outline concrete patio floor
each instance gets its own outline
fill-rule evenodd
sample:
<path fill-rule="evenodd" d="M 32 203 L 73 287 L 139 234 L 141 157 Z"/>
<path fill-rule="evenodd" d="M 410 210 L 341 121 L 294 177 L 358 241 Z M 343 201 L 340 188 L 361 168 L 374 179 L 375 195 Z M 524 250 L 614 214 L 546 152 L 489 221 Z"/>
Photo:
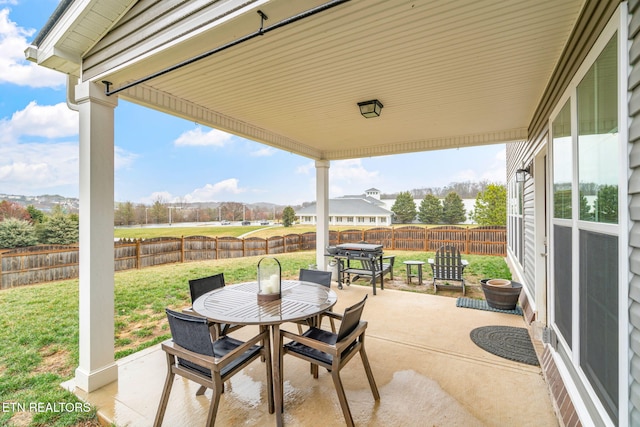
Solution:
<path fill-rule="evenodd" d="M 559 426 L 541 368 L 504 359 L 484 351 L 471 341 L 468 333 L 476 327 L 490 325 L 526 327 L 523 318 L 515 315 L 456 307 L 456 298 L 420 294 L 391 290 L 378 291 L 376 296 L 371 295 L 371 287 L 353 285 L 337 291 L 339 301 L 333 311 L 339 312 L 369 294 L 363 316 L 368 322 L 366 348 L 381 397 L 379 402 L 374 402 L 359 355 L 353 358 L 341 372 L 347 398 L 357 426 Z M 73 380 L 63 385 L 98 408 L 101 419 L 117 426 L 152 426 L 166 374 L 166 358 L 158 345 L 118 361 L 120 380 L 88 394 L 74 388 Z M 284 423 L 291 426 L 344 425 L 344 419 L 330 375 L 323 369 L 316 380 L 309 373 L 309 365 L 295 357 L 284 356 Z M 256 426 L 275 425 L 275 416 L 268 413 L 265 384 L 266 378 L 264 366 L 258 360 L 226 383 L 216 422 L 220 426 Z M 211 396 L 209 389 L 204 396 L 195 396 L 197 385 L 176 376 L 163 426 L 198 426 L 204 424 Z M 256 333 L 250 325 L 232 335 L 240 337 Z M 296 325 L 286 324 L 282 328 L 295 332 Z"/>

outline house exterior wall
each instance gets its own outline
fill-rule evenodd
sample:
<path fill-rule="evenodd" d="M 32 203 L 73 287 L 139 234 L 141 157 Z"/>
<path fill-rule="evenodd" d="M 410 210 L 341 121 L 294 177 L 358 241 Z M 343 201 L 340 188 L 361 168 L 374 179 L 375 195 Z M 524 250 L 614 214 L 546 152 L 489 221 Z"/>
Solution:
<path fill-rule="evenodd" d="M 544 368 L 550 387 L 558 389 L 557 379 L 561 378 L 563 393 L 551 393 L 555 396 L 569 397 L 570 401 L 557 401 L 559 416 L 564 422 L 579 416 L 581 425 L 640 425 L 640 227 L 636 223 L 640 218 L 640 128 L 637 117 L 640 113 L 640 9 L 638 0 L 626 2 L 588 0 L 570 38 L 543 98 L 529 127 L 529 141 L 509 145 L 507 149 L 507 182 L 509 202 L 508 237 L 508 260 L 516 278 L 524 283 L 523 307 L 530 307 L 532 314 L 526 318 L 532 322 L 534 338 L 544 342 L 545 350 Z M 535 182 L 550 176 L 553 163 L 550 121 L 567 100 L 567 89 L 577 84 L 574 78 L 584 72 L 581 67 L 593 60 L 596 43 L 602 48 L 602 40 L 597 40 L 608 24 L 621 22 L 618 34 L 618 88 L 620 159 L 619 221 L 617 228 L 590 223 L 583 224 L 575 218 L 567 221 L 572 232 L 573 253 L 563 255 L 553 244 L 554 210 L 553 183 L 545 184 L 548 195 L 535 193 L 545 189 Z M 606 237 L 613 229 L 613 236 L 618 238 L 620 255 L 614 268 L 619 268 L 617 285 L 619 294 L 617 326 L 606 330 L 608 334 L 618 335 L 618 364 L 617 415 L 608 416 L 602 395 L 590 382 L 582 343 L 585 313 L 574 313 L 584 309 L 584 260 L 578 265 L 577 261 L 586 248 L 582 240 L 584 231 L 595 230 L 597 235 L 601 227 Z M 573 343 L 561 345 L 553 328 L 555 304 L 559 304 L 554 293 L 553 261 L 556 256 L 573 270 L 573 320 L 569 327 L 573 330 Z M 540 210 L 537 206 L 541 201 L 546 204 L 545 223 L 550 238 L 546 261 L 539 254 L 547 242 L 541 242 L 540 221 Z M 515 170 L 531 165 L 544 166 L 548 167 L 535 168 L 524 183 L 515 183 Z M 626 122 L 625 90 L 627 73 L 630 94 L 628 106 L 630 122 Z M 541 262 L 548 269 L 549 285 L 540 268 Z M 625 53 L 627 29 L 629 40 L 629 61 Z M 628 134 L 629 148 L 628 158 L 623 146 Z M 544 309 L 549 309 L 549 317 L 537 315 Z M 627 239 L 629 258 L 624 257 Z M 624 24 L 628 12 L 629 26 Z M 626 190 L 627 171 L 630 175 Z M 574 188 L 578 184 L 574 173 Z M 620 6 L 620 16 L 615 12 Z"/>
<path fill-rule="evenodd" d="M 630 149 L 629 160 L 630 175 L 629 184 L 629 217 L 630 223 L 629 238 L 630 254 L 629 265 L 630 269 L 629 284 L 629 317 L 630 325 L 629 329 L 630 357 L 630 387 L 629 391 L 630 425 L 640 425 L 640 0 L 631 0 L 628 4 L 630 19 L 628 38 L 630 42 L 629 59 L 629 65 L 631 69 L 628 83 L 630 92 L 629 107 L 629 115 L 630 119 L 629 136 Z"/>
<path fill-rule="evenodd" d="M 340 215 L 338 216 L 329 214 L 329 225 L 361 226 L 387 226 L 391 225 L 391 220 L 390 216 L 345 215 Z M 317 217 L 313 215 L 304 214 L 306 215 L 296 215 L 299 219 L 299 224 L 315 225 L 317 221 Z"/>

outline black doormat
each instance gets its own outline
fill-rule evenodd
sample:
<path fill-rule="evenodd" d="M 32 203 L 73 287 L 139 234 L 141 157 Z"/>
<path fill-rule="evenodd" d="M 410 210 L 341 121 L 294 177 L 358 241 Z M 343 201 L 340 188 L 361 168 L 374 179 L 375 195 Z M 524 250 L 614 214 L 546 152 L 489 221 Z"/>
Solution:
<path fill-rule="evenodd" d="M 494 308 L 489 306 L 487 302 L 483 300 L 474 299 L 466 297 L 458 297 L 456 301 L 456 306 L 459 307 L 475 309 L 489 311 L 505 313 L 518 315 L 522 316 L 523 312 L 520 306 L 516 306 L 513 310 L 506 310 Z"/>
<path fill-rule="evenodd" d="M 523 328 L 504 326 L 485 326 L 474 329 L 469 333 L 472 341 L 481 348 L 495 355 L 511 360 L 536 366 L 539 366 L 539 362 L 529 335 L 527 329 Z"/>

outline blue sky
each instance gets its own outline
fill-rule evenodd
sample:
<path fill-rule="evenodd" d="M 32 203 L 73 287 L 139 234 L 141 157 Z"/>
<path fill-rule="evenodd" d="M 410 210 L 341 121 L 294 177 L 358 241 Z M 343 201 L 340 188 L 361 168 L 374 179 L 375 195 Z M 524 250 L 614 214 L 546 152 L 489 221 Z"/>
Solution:
<path fill-rule="evenodd" d="M 231 201 L 243 203 L 270 202 L 285 205 L 294 205 L 315 199 L 315 168 L 312 160 L 148 109 L 120 100 L 115 112 L 116 120 L 115 139 L 116 149 L 115 200 L 144 203 L 183 201 Z M 78 114 L 68 109 L 65 102 L 65 75 L 34 65 L 24 59 L 24 51 L 57 6 L 59 0 L 0 0 L 0 193 L 29 195 L 54 194 L 70 197 L 78 197 Z M 330 171 L 330 197 L 361 193 L 374 186 L 385 194 L 425 187 L 441 187 L 453 182 L 489 180 L 487 181 L 505 183 L 505 145 L 497 145 L 331 162 Z"/>

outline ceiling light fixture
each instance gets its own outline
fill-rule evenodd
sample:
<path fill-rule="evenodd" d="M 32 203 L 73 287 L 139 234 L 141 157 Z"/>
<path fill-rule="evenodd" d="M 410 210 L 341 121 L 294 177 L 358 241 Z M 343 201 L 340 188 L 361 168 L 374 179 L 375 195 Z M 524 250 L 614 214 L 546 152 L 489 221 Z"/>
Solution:
<path fill-rule="evenodd" d="M 383 106 L 377 99 L 368 101 L 360 102 L 358 104 L 361 114 L 366 118 L 371 118 L 380 116 L 381 110 Z"/>

